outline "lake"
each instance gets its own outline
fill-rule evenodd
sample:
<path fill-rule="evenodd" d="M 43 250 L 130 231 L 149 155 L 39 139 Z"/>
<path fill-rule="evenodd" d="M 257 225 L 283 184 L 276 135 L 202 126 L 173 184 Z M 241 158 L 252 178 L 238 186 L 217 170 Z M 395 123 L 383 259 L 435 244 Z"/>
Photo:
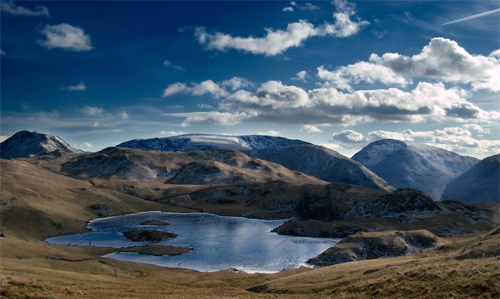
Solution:
<path fill-rule="evenodd" d="M 97 219 L 89 222 L 88 227 L 94 232 L 51 238 L 45 241 L 54 244 L 89 246 L 99 246 L 119 248 L 152 244 L 147 242 L 134 242 L 126 238 L 122 232 L 132 230 L 159 230 L 179 234 L 176 238 L 155 243 L 159 245 L 165 245 L 189 247 L 193 249 L 186 254 L 174 256 L 155 256 L 137 253 L 117 252 L 105 256 L 113 259 L 151 264 L 159 266 L 190 269 L 200 271 L 209 272 L 232 268 L 250 273 L 271 273 L 278 272 L 286 268 L 297 268 L 303 266 L 307 266 L 306 261 L 338 243 L 341 239 L 333 238 L 322 238 L 302 237 L 279 235 L 270 231 L 289 220 L 264 220 L 239 217 L 220 216 L 206 213 L 182 213 L 145 212 L 135 214 Z M 171 224 L 167 226 L 140 225 L 147 221 L 162 221 Z"/>

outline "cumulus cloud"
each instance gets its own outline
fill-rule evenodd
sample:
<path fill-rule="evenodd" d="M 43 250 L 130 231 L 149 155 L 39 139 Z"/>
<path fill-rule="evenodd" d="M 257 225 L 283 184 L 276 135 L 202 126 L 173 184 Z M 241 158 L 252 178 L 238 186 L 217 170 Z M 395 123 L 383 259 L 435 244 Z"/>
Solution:
<path fill-rule="evenodd" d="M 290 2 L 290 7 L 286 7 L 282 10 L 285 11 L 294 11 L 293 7 L 294 7 L 300 10 L 307 10 L 312 11 L 321 9 L 320 7 L 307 2 L 303 5 L 300 5 L 295 2 L 296 1 L 291 1 L 293 2 Z"/>
<path fill-rule="evenodd" d="M 240 89 L 244 87 L 254 86 L 254 83 L 250 82 L 248 79 L 239 77 L 233 77 L 232 79 L 223 81 L 221 84 L 222 86 L 226 87 L 230 87 L 232 91 Z"/>
<path fill-rule="evenodd" d="M 207 49 L 217 50 L 225 52 L 232 49 L 248 52 L 255 54 L 263 54 L 267 56 L 272 56 L 280 54 L 292 47 L 300 47 L 304 41 L 315 36 L 333 36 L 341 38 L 350 36 L 356 34 L 364 27 L 370 23 L 358 19 L 354 20 L 350 19 L 354 16 L 354 6 L 348 5 L 346 1 L 335 1 L 337 8 L 337 12 L 333 14 L 335 22 L 332 24 L 326 22 L 317 27 L 307 21 L 303 20 L 289 24 L 285 30 L 266 28 L 266 36 L 257 38 L 253 37 L 234 37 L 229 34 L 218 32 L 212 34 L 207 32 L 205 28 L 201 27 L 196 29 L 195 35 L 199 42 L 204 45 Z"/>
<path fill-rule="evenodd" d="M 295 75 L 296 76 L 291 79 L 293 80 L 297 80 L 305 82 L 308 75 L 307 76 L 307 71 L 304 70 L 299 72 Z"/>
<path fill-rule="evenodd" d="M 394 131 L 375 131 L 369 132 L 366 136 L 361 133 L 349 130 L 333 133 L 332 142 L 336 143 L 337 150 L 342 149 L 360 149 L 369 143 L 377 140 L 386 139 L 395 139 L 410 142 L 418 142 L 452 151 L 466 155 L 470 155 L 482 158 L 500 153 L 500 140 L 495 140 L 477 139 L 476 133 L 485 131 L 480 125 L 474 124 L 467 124 L 460 127 L 446 127 L 442 129 L 422 131 L 415 131 L 408 129 L 400 132 Z"/>
<path fill-rule="evenodd" d="M 286 7 L 281 11 L 286 12 L 293 12 L 294 11 L 293 7 Z"/>
<path fill-rule="evenodd" d="M 212 106 L 208 104 L 198 104 L 197 107 L 201 109 L 213 109 L 213 106 Z"/>
<path fill-rule="evenodd" d="M 81 82 L 78 84 L 73 86 L 69 86 L 61 87 L 61 90 L 72 91 L 84 91 L 88 88 L 87 87 L 84 83 L 85 82 Z"/>
<path fill-rule="evenodd" d="M 185 70 L 185 68 L 181 66 L 173 64 L 167 60 L 166 60 L 162 63 L 167 67 L 172 68 L 176 70 L 183 71 Z"/>
<path fill-rule="evenodd" d="M 466 99 L 468 93 L 460 88 L 446 88 L 444 84 L 421 82 L 411 91 L 405 91 L 397 88 L 353 91 L 354 92 L 343 92 L 331 87 L 323 87 L 307 91 L 296 86 L 288 86 L 279 81 L 269 81 L 260 85 L 255 92 L 240 90 L 226 96 L 219 102 L 219 110 L 224 111 L 222 121 L 216 121 L 214 112 L 196 114 L 195 118 L 186 119 L 184 124 L 204 122 L 215 124 L 222 123 L 226 125 L 249 121 L 282 124 L 312 124 L 349 125 L 376 121 L 385 122 L 424 122 L 428 120 L 438 121 L 451 120 L 461 122 L 473 120 L 484 122 L 497 121 L 500 117 L 500 112 L 486 112 Z M 186 87 L 181 84 L 170 86 L 167 90 L 178 89 L 182 90 Z"/>
<path fill-rule="evenodd" d="M 353 143 L 357 144 L 360 143 L 364 143 L 368 140 L 361 133 L 351 130 L 343 130 L 343 131 L 335 133 L 331 136 L 333 141 L 338 141 L 341 143 L 346 143 L 350 144 Z"/>
<path fill-rule="evenodd" d="M 1 1 L 0 4 L 0 9 L 2 12 L 6 12 L 17 16 L 44 16 L 49 17 L 49 10 L 44 6 L 40 5 L 36 6 L 36 10 L 34 10 L 34 11 L 24 7 L 15 5 L 13 1 Z"/>
<path fill-rule="evenodd" d="M 198 84 L 194 84 L 192 87 L 188 87 L 185 83 L 175 83 L 170 85 L 164 90 L 163 97 L 168 97 L 177 94 L 183 94 L 181 93 L 191 94 L 196 96 L 200 96 L 205 94 L 209 94 L 216 98 L 228 95 L 228 92 L 217 83 L 216 83 L 211 80 L 207 80 L 202 82 Z"/>
<path fill-rule="evenodd" d="M 420 53 L 411 57 L 394 53 L 387 53 L 381 56 L 381 57 L 373 53 L 369 59 L 371 63 L 384 66 L 389 68 L 395 73 L 406 76 L 416 76 L 435 78 L 448 82 L 463 83 L 470 83 L 474 89 L 488 89 L 492 91 L 500 91 L 500 62 L 497 58 L 497 51 L 494 51 L 490 56 L 474 55 L 468 53 L 465 49 L 461 47 L 454 41 L 443 38 L 433 38 L 428 45 L 424 47 Z"/>
<path fill-rule="evenodd" d="M 483 89 L 494 91 L 500 91 L 500 51 L 496 50 L 488 56 L 470 54 L 454 41 L 442 38 L 433 38 L 428 45 L 424 47 L 420 53 L 411 57 L 394 53 L 387 53 L 380 56 L 376 54 L 371 55 L 368 62 L 363 61 L 340 67 L 333 71 L 326 70 L 322 65 L 317 70 L 317 76 L 326 83 L 323 85 L 351 91 L 355 89 L 350 85 L 362 82 L 371 83 L 379 82 L 385 85 L 395 85 L 404 87 L 412 82 L 412 78 L 421 77 L 432 78 L 454 83 L 470 83 L 474 90 Z"/>
<path fill-rule="evenodd" d="M 315 126 L 311 125 L 304 125 L 300 130 L 301 132 L 312 133 L 319 133 L 323 132 L 322 130 Z"/>
<path fill-rule="evenodd" d="M 184 83 L 176 83 L 169 85 L 165 90 L 164 88 L 163 97 L 168 97 L 177 94 L 191 94 L 195 96 L 200 96 L 205 94 L 209 94 L 216 98 L 225 97 L 229 95 L 229 92 L 225 88 L 229 88 L 234 91 L 235 90 L 246 87 L 253 86 L 254 84 L 245 78 L 233 77 L 232 79 L 224 81 L 220 83 L 216 83 L 211 80 L 207 80 L 202 82 L 198 84 L 192 84 L 192 86 L 188 86 Z"/>
<path fill-rule="evenodd" d="M 56 25 L 45 25 L 40 32 L 42 34 L 45 36 L 45 40 L 38 40 L 38 43 L 42 46 L 48 48 L 46 49 L 61 48 L 67 50 L 77 51 L 79 52 L 88 51 L 92 49 L 90 36 L 86 34 L 83 29 L 67 24 L 63 24 Z"/>
<path fill-rule="evenodd" d="M 104 109 L 102 108 L 95 107 L 85 106 L 82 110 L 83 113 L 89 116 L 99 116 L 104 114 Z"/>

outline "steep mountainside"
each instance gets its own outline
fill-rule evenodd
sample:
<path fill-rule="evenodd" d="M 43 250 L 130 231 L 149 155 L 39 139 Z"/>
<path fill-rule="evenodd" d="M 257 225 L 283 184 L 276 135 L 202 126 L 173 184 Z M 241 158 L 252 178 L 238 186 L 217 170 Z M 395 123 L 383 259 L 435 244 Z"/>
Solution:
<path fill-rule="evenodd" d="M 344 156 L 335 151 L 321 146 L 311 145 L 299 145 L 295 146 L 290 146 L 275 148 L 269 148 L 244 152 L 250 156 L 269 161 L 283 165 L 289 169 L 302 172 L 328 182 L 338 182 L 357 185 L 365 188 L 376 189 L 380 189 L 388 191 L 394 191 L 393 187 L 358 162 Z"/>
<path fill-rule="evenodd" d="M 57 150 L 62 152 L 71 153 L 78 153 L 82 151 L 75 149 L 70 146 L 63 140 L 59 137 L 53 134 L 33 131 L 20 131 L 9 138 L 0 144 L 0 158 L 4 159 L 17 158 L 24 158 L 30 155 L 37 155 L 52 152 Z"/>
<path fill-rule="evenodd" d="M 442 199 L 455 199 L 463 201 L 500 201 L 500 154 L 498 154 L 484 159 L 476 165 L 456 178 L 448 184 L 443 194 Z"/>
<path fill-rule="evenodd" d="M 439 200 L 447 184 L 452 180 L 475 165 L 480 161 L 476 158 L 463 156 L 449 151 L 426 145 L 410 142 L 388 139 L 372 142 L 351 158 L 358 161 L 393 186 L 397 188 L 409 187 L 418 189 L 429 195 L 435 200 Z"/>
<path fill-rule="evenodd" d="M 160 180 L 170 184 L 193 184 L 197 185 L 226 184 L 246 182 L 263 183 L 278 180 L 295 184 L 325 184 L 327 183 L 299 172 L 291 171 L 280 165 L 258 159 L 251 158 L 238 151 L 223 149 L 185 153 L 181 152 L 170 152 L 144 151 L 136 149 L 122 148 L 108 148 L 93 154 L 83 154 L 73 158 L 61 164 L 61 172 L 81 178 L 115 178 L 128 181 L 143 181 Z"/>
<path fill-rule="evenodd" d="M 143 139 L 138 139 L 127 141 L 116 146 L 119 147 L 135 148 L 147 151 L 151 150 L 166 151 L 180 151 L 184 152 L 197 151 L 204 151 L 218 149 L 229 149 L 241 151 L 253 150 L 294 145 L 303 145 L 311 143 L 298 140 L 292 140 L 281 137 L 276 137 L 259 135 L 237 136 L 214 135 L 192 134 L 161 138 Z"/>

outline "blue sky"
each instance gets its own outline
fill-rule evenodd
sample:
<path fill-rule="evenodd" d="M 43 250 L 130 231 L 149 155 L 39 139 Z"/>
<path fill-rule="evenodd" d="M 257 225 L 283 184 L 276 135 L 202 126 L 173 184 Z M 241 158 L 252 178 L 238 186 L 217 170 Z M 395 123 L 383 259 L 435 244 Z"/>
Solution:
<path fill-rule="evenodd" d="M 5 138 L 23 129 L 55 133 L 77 148 L 93 152 L 129 139 L 160 137 L 191 133 L 247 135 L 252 134 L 275 135 L 325 145 L 349 157 L 370 142 L 385 137 L 425 143 L 480 158 L 500 153 L 500 5 L 498 1 L 335 1 L 330 2 L 248 1 L 1 1 L 1 136 Z"/>

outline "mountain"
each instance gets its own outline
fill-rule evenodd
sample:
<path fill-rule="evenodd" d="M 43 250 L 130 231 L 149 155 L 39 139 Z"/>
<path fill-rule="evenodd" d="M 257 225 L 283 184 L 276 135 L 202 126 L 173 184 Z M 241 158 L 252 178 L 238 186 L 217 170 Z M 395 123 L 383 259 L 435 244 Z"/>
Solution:
<path fill-rule="evenodd" d="M 443 193 L 442 199 L 455 199 L 463 201 L 500 201 L 500 154 L 483 159 L 476 165 L 456 178 L 447 185 Z"/>
<path fill-rule="evenodd" d="M 257 158 L 280 164 L 291 170 L 299 171 L 326 181 L 354 184 L 367 188 L 394 191 L 393 187 L 362 165 L 332 150 L 320 146 L 316 146 L 304 141 L 287 139 L 282 137 L 276 137 L 259 135 L 239 136 L 209 135 L 197 135 L 184 135 L 172 137 L 147 139 L 138 139 L 120 143 L 117 147 L 137 148 L 146 151 L 152 150 L 165 151 L 177 151 L 188 152 L 200 150 L 204 151 L 223 148 L 240 151 L 251 157 Z"/>
<path fill-rule="evenodd" d="M 277 163 L 282 165 L 289 169 L 301 172 L 329 182 L 338 182 L 357 185 L 365 188 L 378 189 L 389 191 L 395 190 L 392 186 L 365 167 L 358 162 L 348 158 L 330 149 L 321 146 L 311 145 L 296 145 L 276 148 L 268 148 L 244 152 L 249 156 Z"/>
<path fill-rule="evenodd" d="M 406 187 L 419 189 L 436 200 L 441 199 L 442 194 L 448 183 L 455 178 L 477 164 L 480 161 L 476 158 L 463 156 L 446 150 L 418 143 L 389 139 L 385 139 L 370 143 L 360 151 L 353 156 L 352 159 L 359 162 L 392 185 L 397 188 L 404 188 Z"/>
<path fill-rule="evenodd" d="M 310 143 L 299 140 L 292 140 L 281 137 L 277 137 L 260 135 L 235 136 L 215 135 L 192 134 L 161 138 L 143 139 L 138 139 L 127 141 L 117 145 L 117 147 L 135 148 L 147 151 L 151 150 L 164 151 L 180 151 L 184 152 L 199 151 L 205 151 L 217 149 L 228 149 L 240 151 L 256 150 L 266 148 L 271 148 L 294 145 L 305 145 Z"/>
<path fill-rule="evenodd" d="M 25 158 L 30 156 L 28 155 L 38 155 L 51 152 L 58 151 L 69 153 L 80 153 L 81 151 L 73 148 L 60 138 L 54 134 L 34 131 L 20 131 L 4 141 L 0 145 L 0 158 L 4 159 L 17 158 Z"/>
<path fill-rule="evenodd" d="M 294 171 L 287 169 L 281 165 L 257 159 L 251 158 L 244 154 L 235 150 L 221 149 L 210 151 L 199 151 L 186 153 L 182 152 L 168 152 L 146 151 L 135 149 L 110 147 L 96 153 L 79 155 L 61 163 L 61 172 L 79 178 L 89 178 L 118 179 L 128 181 L 149 181 L 160 180 L 165 183 L 172 184 L 184 184 L 201 185 L 241 183 L 245 182 L 260 183 L 275 181 L 282 181 L 298 185 L 307 184 L 327 184 L 316 178 Z"/>

